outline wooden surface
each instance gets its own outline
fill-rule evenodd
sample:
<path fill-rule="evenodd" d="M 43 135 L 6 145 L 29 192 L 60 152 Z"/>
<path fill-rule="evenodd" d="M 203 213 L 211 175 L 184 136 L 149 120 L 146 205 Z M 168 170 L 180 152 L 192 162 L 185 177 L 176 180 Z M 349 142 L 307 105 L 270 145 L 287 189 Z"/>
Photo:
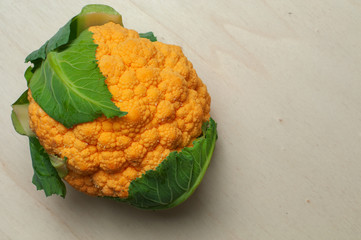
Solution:
<path fill-rule="evenodd" d="M 27 138 L 14 133 L 10 119 L 11 105 L 24 90 L 26 86 L 23 73 L 28 65 L 23 63 L 27 54 L 36 49 L 50 37 L 88 2 L 68 0 L 55 1 L 15 0 L 0 0 L 0 44 L 2 48 L 0 59 L 1 86 L 0 91 L 2 113 L 0 119 L 2 128 L 0 150 L 0 239 L 235 239 L 288 239 L 349 239 L 360 239 L 361 230 L 361 3 L 356 0 L 341 0 L 319 1 L 307 0 L 285 1 L 238 0 L 226 1 L 102 1 L 122 13 L 125 25 L 140 32 L 152 30 L 160 41 L 180 45 L 207 86 L 212 98 L 212 115 L 218 123 L 219 138 L 211 165 L 201 185 L 189 200 L 175 209 L 156 212 L 138 210 L 116 202 L 89 197 L 69 188 L 66 200 L 55 196 L 47 198 L 31 184 L 32 170 Z"/>

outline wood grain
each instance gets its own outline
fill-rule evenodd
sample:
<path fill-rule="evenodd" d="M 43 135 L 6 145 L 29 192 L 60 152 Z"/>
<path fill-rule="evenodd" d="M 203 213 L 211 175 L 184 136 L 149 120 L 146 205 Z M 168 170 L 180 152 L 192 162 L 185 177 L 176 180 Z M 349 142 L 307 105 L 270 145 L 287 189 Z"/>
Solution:
<path fill-rule="evenodd" d="M 142 211 L 111 201 L 89 197 L 75 191 L 69 187 L 66 199 L 55 197 L 47 198 L 31 184 L 32 172 L 27 140 L 13 131 L 10 119 L 11 105 L 27 86 L 22 76 L 28 64 L 23 63 L 26 55 L 37 48 L 71 17 L 78 13 L 85 3 L 80 1 L 1 0 L 0 5 L 0 43 L 2 50 L 0 57 L 1 86 L 0 91 L 0 106 L 4 111 L 0 118 L 2 129 L 0 151 L 0 239 L 234 239 L 350 239 L 359 239 L 361 235 L 361 115 L 361 4 L 356 0 L 342 1 L 265 1 L 261 0 L 199 1 L 102 1 L 122 13 L 125 25 L 140 32 L 153 31 L 160 41 L 180 45 L 207 86 L 212 98 L 212 115 L 219 125 L 219 139 L 211 165 L 200 187 L 188 201 L 173 210 L 155 212 Z"/>

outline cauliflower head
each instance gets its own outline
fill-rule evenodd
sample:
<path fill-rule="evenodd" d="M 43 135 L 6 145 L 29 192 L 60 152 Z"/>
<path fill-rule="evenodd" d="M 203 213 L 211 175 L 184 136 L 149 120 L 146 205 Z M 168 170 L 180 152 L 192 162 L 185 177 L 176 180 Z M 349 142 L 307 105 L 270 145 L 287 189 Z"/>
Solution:
<path fill-rule="evenodd" d="M 67 128 L 63 125 L 49 116 L 34 100 L 29 89 L 29 109 L 30 127 L 33 131 L 48 154 L 54 155 L 66 159 L 66 165 L 68 172 L 64 179 L 73 187 L 90 195 L 127 198 L 130 183 L 147 171 L 155 168 L 173 151 L 180 151 L 186 147 L 191 147 L 194 140 L 202 134 L 202 124 L 210 119 L 210 104 L 211 100 L 206 87 L 198 76 L 191 63 L 185 56 L 180 47 L 159 42 L 153 42 L 144 38 L 140 38 L 138 32 L 124 28 L 118 24 L 110 22 L 103 25 L 90 27 L 89 31 L 93 33 L 93 42 L 98 45 L 96 51 L 96 58 L 100 72 L 106 77 L 105 82 L 112 96 L 112 102 L 120 109 L 127 112 L 126 116 L 109 118 L 102 116 L 93 121 L 79 124 L 71 128 Z"/>

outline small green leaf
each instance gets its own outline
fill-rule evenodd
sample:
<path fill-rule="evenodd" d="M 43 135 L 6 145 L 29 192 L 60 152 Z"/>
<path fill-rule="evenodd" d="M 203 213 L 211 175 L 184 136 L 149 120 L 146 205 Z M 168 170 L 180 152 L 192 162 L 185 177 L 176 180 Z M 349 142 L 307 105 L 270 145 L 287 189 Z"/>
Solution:
<path fill-rule="evenodd" d="M 70 20 L 62 27 L 58 31 L 58 32 L 37 50 L 34 51 L 26 57 L 25 62 L 32 62 L 34 65 L 34 69 L 41 65 L 41 61 L 46 59 L 48 53 L 71 42 L 79 36 L 81 32 L 89 27 L 89 26 L 106 24 L 104 23 L 111 21 L 122 25 L 122 19 L 121 15 L 109 6 L 104 5 L 100 4 L 91 4 L 84 7 L 83 8 L 80 14 L 77 15 Z"/>
<path fill-rule="evenodd" d="M 117 116 L 120 117 L 127 114 L 119 110 L 111 100 L 112 96 L 107 87 L 104 81 L 105 77 L 101 74 L 96 62 L 95 53 L 97 46 L 93 41 L 91 32 L 87 30 L 81 33 L 68 48 L 61 52 L 50 52 L 40 68 L 37 69 L 32 77 L 29 87 L 30 87 L 34 99 L 47 114 L 68 128 L 80 123 L 92 121 L 104 114 L 108 118 Z"/>
<path fill-rule="evenodd" d="M 64 198 L 66 194 L 66 189 L 65 185 L 59 176 L 55 168 L 51 164 L 49 156 L 41 145 L 36 137 L 29 137 L 29 141 L 31 154 L 32 162 L 34 173 L 32 181 L 37 188 L 37 190 L 44 190 L 46 196 L 51 196 L 49 195 L 55 194 L 60 196 Z"/>
<path fill-rule="evenodd" d="M 15 113 L 13 109 L 11 115 L 11 117 L 12 123 L 14 128 L 16 132 L 22 135 L 26 135 L 26 133 L 23 127 Z"/>
<path fill-rule="evenodd" d="M 210 121 L 205 123 L 206 129 L 205 134 L 193 142 L 193 147 L 184 148 L 181 152 L 171 152 L 167 158 L 154 170 L 147 171 L 143 176 L 131 182 L 129 189 L 129 198 L 120 201 L 125 201 L 139 208 L 146 209 L 163 209 L 175 207 L 187 199 L 193 193 L 200 183 L 203 178 L 212 156 L 217 138 L 216 122 L 211 118 Z"/>
<path fill-rule="evenodd" d="M 29 104 L 28 97 L 28 90 L 25 90 L 22 94 L 12 105 L 12 106 L 17 105 Z"/>
<path fill-rule="evenodd" d="M 35 135 L 30 128 L 29 123 L 28 108 L 29 104 L 28 97 L 28 91 L 26 90 L 12 105 L 13 111 L 12 109 L 11 118 L 12 122 L 15 130 L 16 130 L 16 132 L 22 135 L 31 136 L 35 136 Z"/>
<path fill-rule="evenodd" d="M 153 32 L 148 32 L 146 33 L 139 33 L 139 37 L 143 38 L 147 38 L 148 39 L 152 42 L 158 41 L 157 40 L 157 39 Z"/>
<path fill-rule="evenodd" d="M 25 62 L 29 62 L 30 61 L 34 63 L 34 64 L 46 58 L 47 54 L 51 51 L 55 50 L 55 49 L 68 43 L 71 39 L 71 26 L 72 20 L 69 20 L 63 27 L 59 29 L 57 33 L 36 51 L 34 51 L 26 57 Z"/>
<path fill-rule="evenodd" d="M 68 173 L 68 170 L 66 165 L 67 159 L 66 157 L 64 158 L 63 159 L 57 156 L 49 154 L 50 161 L 52 165 L 56 170 L 57 171 L 60 178 L 64 178 Z"/>
<path fill-rule="evenodd" d="M 12 109 L 11 117 L 12 123 L 16 132 L 22 135 L 31 136 L 35 136 L 35 135 L 30 128 L 29 123 L 28 108 L 28 104 L 24 105 L 19 105 L 13 106 L 13 111 Z"/>
<path fill-rule="evenodd" d="M 26 70 L 24 74 L 24 76 L 27 82 L 27 84 L 29 84 L 31 79 L 33 75 L 33 69 L 34 71 L 33 67 L 29 66 Z"/>
<path fill-rule="evenodd" d="M 80 34 L 80 32 L 86 29 L 91 26 L 100 25 L 102 25 L 108 22 L 113 22 L 119 24 L 123 26 L 122 20 L 122 16 L 115 10 L 111 7 L 106 5 L 100 4 L 89 4 L 84 7 L 80 13 L 76 18 L 78 35 Z"/>

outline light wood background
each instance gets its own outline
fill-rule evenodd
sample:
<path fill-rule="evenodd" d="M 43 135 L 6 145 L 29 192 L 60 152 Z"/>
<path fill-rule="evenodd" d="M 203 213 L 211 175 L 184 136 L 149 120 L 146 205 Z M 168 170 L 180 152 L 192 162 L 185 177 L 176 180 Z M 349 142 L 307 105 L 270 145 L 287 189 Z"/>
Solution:
<path fill-rule="evenodd" d="M 89 197 L 69 188 L 66 200 L 55 196 L 47 198 L 31 184 L 32 170 L 27 138 L 14 133 L 10 119 L 11 105 L 24 90 L 26 86 L 23 74 L 27 66 L 24 62 L 26 55 L 39 47 L 86 4 L 95 2 L 66 0 L 52 1 L 26 0 L 0 0 L 0 82 L 1 131 L 0 139 L 0 239 L 218 239 L 272 239 L 361 240 L 361 2 L 356 0 L 321 0 L 269 1 L 258 0 L 200 1 L 191 0 L 183 1 L 101 1 L 117 9 L 123 16 L 125 26 L 143 32 L 151 30 L 157 35 L 159 41 L 180 45 L 207 86 L 212 98 L 212 116 L 218 122 L 219 138 L 212 162 L 202 184 L 189 200 L 175 209 L 155 212 L 138 210 L 117 202 Z"/>

